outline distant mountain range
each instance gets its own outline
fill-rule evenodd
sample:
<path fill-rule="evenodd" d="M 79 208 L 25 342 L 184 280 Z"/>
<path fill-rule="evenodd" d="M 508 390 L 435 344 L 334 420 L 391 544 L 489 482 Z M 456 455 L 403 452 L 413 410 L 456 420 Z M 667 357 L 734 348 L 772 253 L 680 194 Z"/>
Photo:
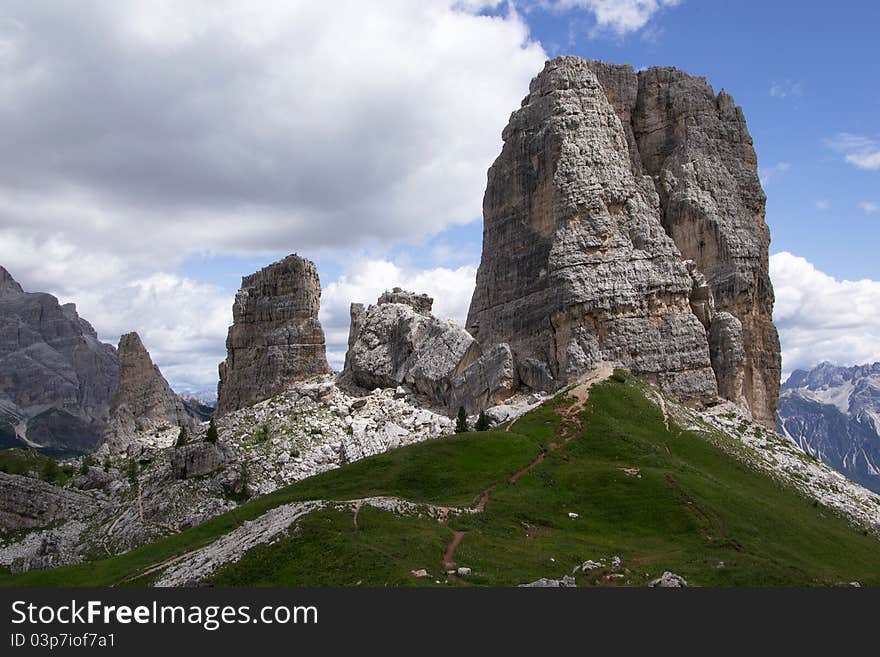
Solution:
<path fill-rule="evenodd" d="M 109 414 L 110 402 L 118 383 L 118 364 L 114 347 L 100 342 L 94 328 L 78 315 L 74 304 L 62 304 L 51 294 L 25 292 L 6 270 L 0 266 L 0 447 L 31 446 L 50 454 L 59 455 L 92 451 L 100 443 Z"/>
<path fill-rule="evenodd" d="M 164 418 L 163 394 L 173 395 L 137 338 L 137 343 L 143 352 L 141 367 L 129 368 L 128 382 L 121 381 L 120 359 L 116 347 L 101 342 L 91 324 L 79 316 L 74 304 L 62 304 L 51 294 L 26 292 L 5 268 L 0 267 L 0 449 L 30 447 L 50 456 L 63 457 L 92 452 L 106 441 L 109 423 L 125 408 L 141 410 L 140 416 L 130 418 L 130 423 L 141 423 L 147 415 L 160 424 L 178 425 L 182 413 L 199 421 L 206 421 L 214 411 L 209 399 L 186 399 L 179 407 L 178 417 Z M 124 399 L 116 399 L 121 390 L 130 392 Z"/>
<path fill-rule="evenodd" d="M 839 367 L 826 362 L 809 371 L 796 370 L 782 387 L 779 405 L 778 429 L 808 453 L 828 464 L 856 482 L 876 492 L 880 492 L 880 363 L 851 367 Z"/>

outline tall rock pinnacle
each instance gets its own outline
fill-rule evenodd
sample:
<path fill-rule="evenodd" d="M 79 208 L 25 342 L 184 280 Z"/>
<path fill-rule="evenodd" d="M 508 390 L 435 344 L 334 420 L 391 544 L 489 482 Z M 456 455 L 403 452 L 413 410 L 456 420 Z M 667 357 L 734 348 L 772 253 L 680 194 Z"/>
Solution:
<path fill-rule="evenodd" d="M 117 352 L 119 367 L 119 384 L 111 404 L 110 419 L 105 441 L 106 449 L 112 452 L 122 452 L 133 443 L 151 442 L 148 433 L 166 433 L 157 443 L 162 446 L 176 438 L 179 426 L 194 427 L 194 420 L 187 414 L 182 400 L 173 391 L 146 349 L 137 333 L 132 332 L 121 337 Z"/>
<path fill-rule="evenodd" d="M 321 291 L 320 282 L 314 263 L 295 254 L 244 278 L 233 307 L 233 323 L 227 336 L 227 358 L 220 366 L 217 414 L 222 415 L 269 398 L 282 392 L 290 382 L 331 372 L 326 357 L 324 332 L 318 319 Z"/>
<path fill-rule="evenodd" d="M 636 74 L 631 68 L 565 56 L 548 62 L 504 131 L 504 148 L 489 172 L 485 197 L 483 255 L 466 326 L 481 344 L 510 343 L 521 381 L 533 388 L 555 389 L 602 362 L 620 363 L 688 402 L 710 401 L 717 393 L 749 407 L 756 418 L 772 425 L 779 380 L 779 342 L 771 320 L 773 298 L 767 270 L 769 232 L 764 221 L 764 196 L 757 177 L 756 158 L 741 112 L 724 91 L 716 97 L 705 81 L 665 67 Z"/>

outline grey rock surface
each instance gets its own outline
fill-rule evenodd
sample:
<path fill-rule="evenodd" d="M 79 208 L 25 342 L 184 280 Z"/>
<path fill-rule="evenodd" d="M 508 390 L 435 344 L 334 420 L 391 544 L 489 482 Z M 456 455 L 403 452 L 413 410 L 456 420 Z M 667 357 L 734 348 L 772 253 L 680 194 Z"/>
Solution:
<path fill-rule="evenodd" d="M 516 392 L 518 381 L 512 352 L 508 344 L 499 344 L 484 353 L 473 363 L 452 379 L 449 406 L 452 410 L 463 406 L 468 414 L 478 413 L 510 398 Z"/>
<path fill-rule="evenodd" d="M 195 421 L 185 408 L 183 400 L 172 390 L 158 367 L 154 363 L 137 333 L 133 332 L 121 336 L 117 352 L 119 367 L 119 383 L 111 405 L 110 418 L 105 440 L 106 449 L 114 453 L 126 452 L 131 445 L 138 446 L 147 435 L 162 434 L 166 446 L 175 439 L 180 427 L 187 427 L 190 431 L 195 425 Z"/>
<path fill-rule="evenodd" d="M 43 527 L 52 523 L 87 516 L 96 511 L 100 507 L 94 498 L 85 493 L 61 488 L 37 479 L 0 472 L 0 530 L 7 532 Z"/>
<path fill-rule="evenodd" d="M 765 219 L 766 198 L 758 176 L 757 159 L 743 112 L 723 89 L 717 96 L 704 78 L 690 76 L 674 68 L 655 67 L 637 74 L 638 98 L 632 112 L 632 125 L 644 171 L 652 178 L 660 198 L 663 224 L 685 258 L 693 260 L 711 288 L 715 307 L 736 317 L 742 323 L 744 356 L 738 367 L 743 389 L 730 391 L 732 401 L 746 405 L 756 419 L 769 427 L 774 426 L 781 368 L 780 344 L 772 319 L 774 298 L 768 267 L 770 235 Z"/>
<path fill-rule="evenodd" d="M 24 442 L 48 452 L 89 452 L 100 442 L 108 416 L 111 399 L 117 385 L 118 367 L 114 348 L 99 341 L 94 328 L 78 315 L 74 304 L 61 305 L 54 296 L 42 293 L 26 293 L 5 269 L 0 266 L 0 418 L 7 427 L 12 427 L 4 446 L 21 446 Z"/>
<path fill-rule="evenodd" d="M 321 292 L 320 281 L 314 263 L 294 254 L 243 279 L 233 307 L 233 323 L 227 336 L 227 359 L 219 366 L 220 378 L 216 414 L 220 416 L 279 394 L 292 382 L 327 373 L 330 369 L 326 357 L 325 336 L 318 318 Z"/>
<path fill-rule="evenodd" d="M 688 585 L 687 581 L 682 577 L 666 570 L 660 577 L 650 582 L 648 587 L 667 588 L 686 588 Z"/>
<path fill-rule="evenodd" d="M 572 577 L 567 575 L 558 580 L 556 579 L 542 578 L 531 583 L 518 585 L 519 587 L 528 588 L 572 588 L 576 587 L 575 579 Z"/>
<path fill-rule="evenodd" d="M 174 449 L 171 455 L 171 466 L 174 477 L 178 479 L 186 479 L 211 473 L 223 467 L 231 459 L 232 453 L 231 449 L 225 445 L 202 442 L 187 445 Z"/>
<path fill-rule="evenodd" d="M 736 365 L 743 390 L 726 390 L 765 423 L 772 419 L 779 373 L 779 344 L 771 320 L 773 298 L 767 270 L 769 236 L 754 152 L 741 111 L 724 92 L 716 96 L 706 82 L 672 69 L 650 69 L 636 74 L 632 68 L 566 56 L 549 61 L 505 129 L 503 150 L 490 170 L 484 202 L 483 255 L 466 327 L 481 344 L 510 343 L 520 380 L 534 389 L 555 390 L 604 361 L 624 366 L 684 400 L 695 403 L 710 402 L 719 391 L 710 356 L 711 323 L 716 309 L 736 316 L 743 325 L 743 358 Z M 730 352 L 726 345 L 717 344 L 716 352 Z"/>
<path fill-rule="evenodd" d="M 509 397 L 515 390 L 516 380 L 509 349 L 506 345 L 494 347 L 484 354 L 481 346 L 467 331 L 450 320 L 441 320 L 430 314 L 432 299 L 397 288 L 380 296 L 377 303 L 365 309 L 359 305 L 353 305 L 345 377 L 363 389 L 408 387 L 437 406 L 454 412 L 461 405 L 471 412 L 475 412 Z"/>
<path fill-rule="evenodd" d="M 726 399 L 737 401 L 744 399 L 746 354 L 744 343 L 743 326 L 737 317 L 730 313 L 723 311 L 714 315 L 709 328 L 709 336 L 710 356 L 718 384 L 719 394 Z"/>

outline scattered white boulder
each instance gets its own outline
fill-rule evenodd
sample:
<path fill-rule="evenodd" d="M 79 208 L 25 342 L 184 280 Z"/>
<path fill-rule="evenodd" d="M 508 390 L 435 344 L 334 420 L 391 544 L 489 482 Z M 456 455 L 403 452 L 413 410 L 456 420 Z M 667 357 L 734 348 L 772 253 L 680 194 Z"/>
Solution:
<path fill-rule="evenodd" d="M 572 588 L 576 587 L 575 578 L 567 575 L 560 579 L 554 579 L 542 578 L 531 583 L 518 585 L 519 587 L 530 588 Z"/>
<path fill-rule="evenodd" d="M 683 588 L 688 587 L 688 583 L 683 577 L 668 571 L 666 571 L 658 578 L 649 583 L 649 587 L 666 588 Z"/>

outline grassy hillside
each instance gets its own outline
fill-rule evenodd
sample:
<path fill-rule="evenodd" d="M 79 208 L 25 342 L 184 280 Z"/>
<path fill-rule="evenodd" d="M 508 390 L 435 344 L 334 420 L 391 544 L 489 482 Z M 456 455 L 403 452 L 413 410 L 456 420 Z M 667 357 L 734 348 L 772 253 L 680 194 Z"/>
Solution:
<path fill-rule="evenodd" d="M 611 580 L 608 568 L 577 576 L 578 585 L 643 585 L 667 569 L 682 575 L 694 586 L 835 585 L 857 580 L 864 585 L 880 585 L 880 541 L 852 528 L 832 512 L 740 464 L 700 437 L 673 425 L 666 429 L 661 414 L 644 396 L 639 383 L 619 374 L 595 388 L 579 417 L 566 410 L 573 400 L 562 397 L 520 419 L 508 433 L 502 430 L 444 438 L 397 450 L 312 478 L 253 501 L 206 524 L 118 557 L 77 567 L 14 576 L 0 575 L 2 585 L 45 585 L 146 584 L 158 573 L 141 576 L 151 565 L 206 544 L 218 536 L 280 504 L 305 499 L 345 500 L 383 494 L 436 505 L 469 506 L 491 488 L 483 513 L 449 517 L 448 526 L 426 517 L 400 516 L 366 506 L 360 510 L 356 527 L 351 511 L 328 508 L 307 516 L 291 536 L 256 548 L 211 576 L 216 585 L 353 586 L 514 585 L 545 577 L 561 578 L 583 561 L 622 557 L 624 577 Z M 446 576 L 443 558 L 455 531 L 465 533 L 453 557 L 457 565 L 472 568 L 470 577 Z M 510 477 L 547 450 L 544 459 L 511 483 Z M 413 578 L 411 570 L 427 568 L 430 578 Z"/>
<path fill-rule="evenodd" d="M 70 466 L 61 466 L 53 459 L 29 448 L 15 448 L 11 449 L 0 450 L 0 472 L 19 475 L 26 475 L 34 472 L 40 479 L 54 484 L 63 485 L 74 472 Z"/>

